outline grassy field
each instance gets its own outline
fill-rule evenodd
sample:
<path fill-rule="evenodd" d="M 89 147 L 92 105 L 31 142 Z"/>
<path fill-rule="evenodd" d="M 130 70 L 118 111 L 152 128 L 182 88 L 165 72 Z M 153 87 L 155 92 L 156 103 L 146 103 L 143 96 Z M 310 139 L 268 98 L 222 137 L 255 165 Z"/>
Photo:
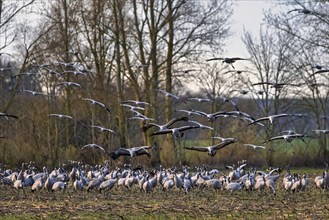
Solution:
<path fill-rule="evenodd" d="M 261 193 L 257 192 L 237 192 L 232 194 L 226 191 L 215 191 L 211 189 L 193 189 L 187 194 L 177 189 L 166 192 L 159 188 L 151 193 L 146 194 L 137 189 L 121 189 L 115 188 L 112 191 L 100 193 L 98 191 L 88 192 L 75 192 L 71 187 L 64 193 L 60 192 L 50 193 L 43 191 L 36 194 L 31 193 L 27 187 L 25 196 L 21 190 L 19 193 L 10 187 L 0 186 L 0 219 L 219 219 L 321 219 L 325 219 L 329 218 L 329 191 L 318 190 L 313 183 L 306 191 L 297 193 L 285 192 L 282 188 L 282 177 L 277 181 L 277 194 L 273 195 L 267 190 Z M 321 174 L 323 170 L 311 170 Z"/>

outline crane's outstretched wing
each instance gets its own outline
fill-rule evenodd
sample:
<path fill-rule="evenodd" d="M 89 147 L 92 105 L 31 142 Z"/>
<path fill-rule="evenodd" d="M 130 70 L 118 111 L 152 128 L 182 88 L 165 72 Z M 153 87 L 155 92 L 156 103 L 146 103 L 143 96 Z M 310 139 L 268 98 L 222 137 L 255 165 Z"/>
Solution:
<path fill-rule="evenodd" d="M 249 60 L 245 58 L 235 57 L 233 57 L 228 59 L 233 60 L 235 61 L 238 60 Z"/>
<path fill-rule="evenodd" d="M 224 60 L 224 58 L 220 58 L 214 57 L 215 58 L 211 58 L 206 60 L 207 62 L 210 61 L 220 60 Z"/>
<path fill-rule="evenodd" d="M 162 93 L 163 94 L 168 97 L 171 97 L 175 99 L 179 100 L 181 99 L 177 96 L 164 90 L 160 89 L 157 90 L 157 91 Z"/>
<path fill-rule="evenodd" d="M 261 117 L 263 118 L 259 118 L 255 120 L 254 120 L 247 125 L 251 125 L 257 123 L 257 124 L 262 121 L 269 120 L 269 118 L 267 117 Z"/>
<path fill-rule="evenodd" d="M 143 147 L 141 147 L 135 151 L 138 156 L 146 154 L 149 158 L 151 156 L 149 152 Z"/>
<path fill-rule="evenodd" d="M 204 112 L 196 110 L 193 110 L 192 113 L 193 114 L 205 116 L 207 117 L 208 114 Z"/>
<path fill-rule="evenodd" d="M 267 85 L 265 84 L 269 85 L 273 85 L 273 83 L 267 82 L 258 82 L 260 83 L 256 83 L 252 84 L 252 86 L 259 85 Z"/>
<path fill-rule="evenodd" d="M 207 147 L 185 147 L 184 149 L 197 151 L 204 152 L 208 152 L 208 151 Z"/>
<path fill-rule="evenodd" d="M 150 136 L 159 135 L 171 133 L 173 133 L 173 130 L 171 129 L 163 129 L 165 130 L 158 131 L 151 134 Z"/>
<path fill-rule="evenodd" d="M 242 144 L 245 146 L 249 147 L 253 147 L 255 149 L 266 149 L 266 147 L 264 146 L 259 145 L 247 144 Z"/>
<path fill-rule="evenodd" d="M 169 127 L 175 123 L 179 121 L 188 121 L 189 120 L 188 117 L 184 116 L 185 117 L 174 118 L 170 120 L 170 121 L 165 124 L 166 127 Z"/>
<path fill-rule="evenodd" d="M 269 139 L 264 142 L 262 143 L 264 143 L 276 140 L 285 139 L 285 137 L 283 136 L 275 136 L 277 137 L 273 137 Z"/>
<path fill-rule="evenodd" d="M 105 152 L 104 148 L 97 144 L 86 144 L 88 145 L 84 145 L 81 149 L 82 150 L 86 148 L 97 148 L 103 151 L 104 152 Z"/>
<path fill-rule="evenodd" d="M 120 148 L 115 151 L 110 153 L 110 157 L 114 160 L 115 160 L 121 156 L 130 156 L 130 152 L 126 149 L 124 148 Z"/>
<path fill-rule="evenodd" d="M 15 118 L 13 119 L 17 119 L 19 118 L 15 115 L 10 114 L 6 113 L 0 113 L 0 117 L 6 117 L 4 118 L 8 119 L 8 117 Z"/>
<path fill-rule="evenodd" d="M 221 144 L 214 145 L 214 150 L 218 150 L 227 146 L 233 143 L 235 143 L 235 140 L 229 140 L 225 141 L 220 143 Z"/>
<path fill-rule="evenodd" d="M 159 125 L 155 123 L 149 122 L 147 123 L 142 126 L 141 127 L 142 132 L 146 132 L 149 128 L 156 126 L 156 127 L 160 128 L 160 125 Z"/>

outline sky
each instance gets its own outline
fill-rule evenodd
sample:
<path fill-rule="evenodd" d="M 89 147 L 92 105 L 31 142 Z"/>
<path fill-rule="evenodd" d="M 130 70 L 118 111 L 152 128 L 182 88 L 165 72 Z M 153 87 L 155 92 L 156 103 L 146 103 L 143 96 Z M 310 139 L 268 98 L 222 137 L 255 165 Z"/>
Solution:
<path fill-rule="evenodd" d="M 286 10 L 281 6 L 277 6 L 277 3 L 281 0 L 231 0 L 233 4 L 233 13 L 231 19 L 231 31 L 234 35 L 227 40 L 224 54 L 218 54 L 218 56 L 222 55 L 224 57 L 237 57 L 248 58 L 249 56 L 244 44 L 241 38 L 244 32 L 244 30 L 250 32 L 253 36 L 257 37 L 261 26 L 264 22 L 263 20 L 265 11 L 272 10 L 272 12 L 276 12 L 280 10 Z M 234 65 L 237 70 L 242 70 L 248 67 L 248 61 L 242 61 L 240 62 L 236 62 Z M 191 86 L 191 83 L 189 83 L 189 89 L 194 92 L 197 92 L 199 88 L 196 84 Z"/>
<path fill-rule="evenodd" d="M 244 44 L 241 39 L 244 30 L 249 31 L 255 36 L 258 35 L 261 24 L 263 23 L 264 11 L 268 11 L 270 9 L 278 10 L 278 7 L 275 7 L 276 3 L 280 2 L 280 0 L 231 0 L 233 5 L 233 14 L 231 18 L 231 30 L 234 36 L 227 40 L 225 51 L 224 57 L 248 57 L 248 54 L 245 48 Z M 240 67 L 239 63 L 234 64 L 239 68 L 243 68 L 243 63 Z M 3 50 L 6 52 L 11 52 L 11 47 L 7 50 Z"/>
<path fill-rule="evenodd" d="M 234 9 L 232 17 L 232 23 L 231 30 L 235 35 L 227 42 L 226 53 L 226 57 L 239 56 L 247 56 L 247 52 L 241 39 L 242 34 L 244 29 L 251 32 L 256 35 L 259 33 L 260 26 L 263 21 L 263 12 L 268 10 L 271 8 L 273 9 L 276 3 L 281 0 L 231 0 L 233 4 Z"/>
<path fill-rule="evenodd" d="M 237 56 L 248 57 L 247 52 L 243 43 L 241 39 L 244 29 L 250 32 L 254 35 L 257 36 L 259 32 L 260 27 L 263 22 L 263 12 L 270 9 L 277 10 L 279 9 L 274 5 L 279 1 L 271 0 L 233 0 L 234 11 L 232 17 L 232 23 L 231 30 L 234 34 L 234 37 L 229 40 L 227 44 L 226 50 L 227 52 L 226 57 L 233 57 Z"/>

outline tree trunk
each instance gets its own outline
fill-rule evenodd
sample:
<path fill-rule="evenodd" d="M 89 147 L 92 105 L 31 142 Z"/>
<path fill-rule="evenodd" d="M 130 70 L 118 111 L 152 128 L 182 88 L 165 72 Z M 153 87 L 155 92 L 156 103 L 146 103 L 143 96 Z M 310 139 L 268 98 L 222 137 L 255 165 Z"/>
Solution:
<path fill-rule="evenodd" d="M 116 58 L 116 75 L 117 95 L 117 105 L 118 123 L 118 127 L 119 143 L 120 147 L 126 147 L 125 126 L 125 120 L 123 112 L 123 110 L 120 105 L 123 101 L 123 91 L 122 86 L 123 84 L 121 63 L 120 54 L 120 27 L 118 10 L 120 10 L 120 1 L 116 0 L 114 0 L 113 3 L 113 12 L 115 20 L 115 36 Z"/>

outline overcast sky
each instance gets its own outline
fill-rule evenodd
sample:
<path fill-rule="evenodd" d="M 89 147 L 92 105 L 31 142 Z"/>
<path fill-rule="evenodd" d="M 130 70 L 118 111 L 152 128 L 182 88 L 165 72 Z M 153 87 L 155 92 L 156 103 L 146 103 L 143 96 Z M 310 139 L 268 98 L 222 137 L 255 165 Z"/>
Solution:
<path fill-rule="evenodd" d="M 264 11 L 269 11 L 267 10 L 272 9 L 277 12 L 280 8 L 275 6 L 281 0 L 231 0 L 233 4 L 234 8 L 231 23 L 231 30 L 235 35 L 229 39 L 226 44 L 224 57 L 248 57 L 247 52 L 241 38 L 244 29 L 251 32 L 253 35 L 257 36 L 259 32 L 260 27 L 263 22 L 263 15 Z M 239 63 L 235 64 L 238 68 L 243 68 L 244 65 Z M 12 48 L 8 48 L 3 51 L 11 52 Z"/>
<path fill-rule="evenodd" d="M 275 10 L 279 10 L 278 7 L 275 7 L 278 1 L 272 0 L 238 0 L 234 2 L 234 12 L 232 18 L 232 29 L 231 29 L 234 33 L 234 37 L 228 41 L 227 48 L 227 52 L 226 56 L 230 57 L 235 56 L 244 56 L 242 57 L 248 56 L 241 38 L 244 29 L 251 32 L 255 35 L 258 35 L 260 27 L 263 22 L 263 12 L 271 9 Z"/>
<path fill-rule="evenodd" d="M 272 12 L 277 12 L 281 10 L 286 10 L 284 6 L 278 6 L 277 3 L 281 0 L 233 0 L 234 11 L 232 17 L 232 21 L 231 30 L 235 35 L 227 41 L 227 45 L 225 48 L 225 54 L 222 55 L 225 57 L 241 57 L 248 58 L 248 54 L 243 43 L 241 38 L 243 34 L 244 30 L 251 32 L 253 36 L 257 37 L 261 26 L 264 22 L 263 20 L 265 11 L 272 10 Z M 245 62 L 237 62 L 234 66 L 238 69 L 244 69 L 249 64 Z"/>

